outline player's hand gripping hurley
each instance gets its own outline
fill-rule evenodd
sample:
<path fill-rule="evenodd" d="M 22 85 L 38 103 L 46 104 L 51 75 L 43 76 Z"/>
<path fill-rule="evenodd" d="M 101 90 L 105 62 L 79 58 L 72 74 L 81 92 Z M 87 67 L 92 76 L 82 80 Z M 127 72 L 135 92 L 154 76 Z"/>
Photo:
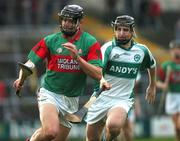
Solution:
<path fill-rule="evenodd" d="M 26 66 L 22 63 L 19 62 L 18 64 L 20 68 L 20 71 L 22 71 L 20 74 L 19 80 L 19 84 L 21 87 L 24 83 L 24 82 L 27 78 L 29 76 L 33 73 L 31 69 L 30 68 Z M 20 90 L 22 89 L 18 89 L 16 92 L 16 95 L 19 97 L 21 97 Z"/>
<path fill-rule="evenodd" d="M 65 115 L 65 118 L 72 123 L 78 123 L 82 122 L 82 121 L 84 117 L 87 113 L 88 112 L 88 108 L 95 102 L 97 98 L 101 93 L 104 89 L 103 87 L 99 89 L 96 93 L 92 95 L 87 103 L 79 110 L 73 114 L 69 114 Z"/>

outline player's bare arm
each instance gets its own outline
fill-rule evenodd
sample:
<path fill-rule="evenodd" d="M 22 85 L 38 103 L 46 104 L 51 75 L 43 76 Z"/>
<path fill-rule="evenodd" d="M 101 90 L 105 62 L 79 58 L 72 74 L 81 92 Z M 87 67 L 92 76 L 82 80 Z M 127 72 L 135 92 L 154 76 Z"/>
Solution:
<path fill-rule="evenodd" d="M 87 74 L 93 78 L 98 79 L 96 80 L 101 80 L 102 76 L 102 68 L 95 66 L 91 64 L 90 64 L 84 60 L 84 59 L 79 56 L 78 51 L 75 45 L 69 42 L 68 42 L 64 44 L 62 44 L 65 48 L 69 50 L 72 58 L 78 61 L 79 64 L 83 71 Z"/>
<path fill-rule="evenodd" d="M 159 88 L 163 90 L 165 93 L 168 89 L 169 83 L 170 78 L 171 68 L 170 66 L 167 67 L 166 76 L 164 82 L 163 82 L 159 80 L 158 80 L 156 84 L 157 88 Z"/>
<path fill-rule="evenodd" d="M 154 103 L 156 95 L 156 67 L 153 68 L 149 69 L 148 68 L 149 81 L 149 85 L 146 91 L 146 100 L 149 102 L 147 103 L 152 103 L 150 104 Z"/>

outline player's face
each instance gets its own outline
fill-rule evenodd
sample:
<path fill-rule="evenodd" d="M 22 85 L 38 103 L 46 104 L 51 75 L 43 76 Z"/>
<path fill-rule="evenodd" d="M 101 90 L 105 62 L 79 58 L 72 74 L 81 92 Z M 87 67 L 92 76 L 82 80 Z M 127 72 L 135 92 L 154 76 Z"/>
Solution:
<path fill-rule="evenodd" d="M 65 31 L 69 32 L 73 32 L 76 31 L 79 26 L 79 22 L 78 21 L 71 18 L 69 18 L 63 17 L 61 20 L 62 29 Z"/>
<path fill-rule="evenodd" d="M 173 61 L 176 61 L 174 62 L 180 63 L 180 47 L 176 48 L 174 48 L 170 50 L 170 53 L 172 57 Z"/>
<path fill-rule="evenodd" d="M 114 32 L 116 39 L 121 40 L 131 40 L 132 36 L 133 36 L 133 32 L 131 30 L 129 26 L 116 26 L 114 30 Z"/>

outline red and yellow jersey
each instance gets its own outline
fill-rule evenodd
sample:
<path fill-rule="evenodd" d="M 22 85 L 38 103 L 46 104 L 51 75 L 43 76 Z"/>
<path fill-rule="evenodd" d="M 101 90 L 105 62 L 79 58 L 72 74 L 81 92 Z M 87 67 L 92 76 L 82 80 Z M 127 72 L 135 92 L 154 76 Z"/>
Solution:
<path fill-rule="evenodd" d="M 167 68 L 170 67 L 171 69 L 169 81 L 169 92 L 174 93 L 180 93 L 180 64 L 178 64 L 174 62 L 170 61 L 167 61 L 163 63 L 159 69 L 158 74 L 158 76 L 161 81 L 165 81 Z"/>
<path fill-rule="evenodd" d="M 97 66 L 102 66 L 102 58 L 100 49 L 100 45 L 97 41 L 93 36 L 86 32 L 79 31 L 71 41 L 69 41 L 65 38 L 61 32 L 49 35 L 44 38 L 33 47 L 28 56 L 28 57 L 35 65 L 45 59 L 47 60 L 47 67 L 45 75 L 43 78 L 42 83 L 41 85 L 48 90 L 54 92 L 58 94 L 62 94 L 68 96 L 77 96 L 81 95 L 84 90 L 84 88 L 86 84 L 86 75 L 82 70 L 79 65 L 77 61 L 72 58 L 68 50 L 61 45 L 65 43 L 69 42 L 73 43 L 77 47 L 79 55 L 85 60 L 89 63 L 94 65 Z"/>

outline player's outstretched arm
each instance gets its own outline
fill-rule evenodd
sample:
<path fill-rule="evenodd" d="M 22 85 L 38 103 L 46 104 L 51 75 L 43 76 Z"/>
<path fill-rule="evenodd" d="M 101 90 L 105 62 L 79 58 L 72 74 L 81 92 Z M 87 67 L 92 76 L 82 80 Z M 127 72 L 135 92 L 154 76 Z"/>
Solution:
<path fill-rule="evenodd" d="M 164 82 L 163 82 L 159 80 L 158 80 L 156 84 L 157 86 L 157 88 L 159 88 L 163 90 L 165 93 L 168 89 L 169 83 L 170 78 L 171 68 L 170 66 L 167 67 L 166 76 Z"/>
<path fill-rule="evenodd" d="M 156 95 L 156 67 L 148 69 L 149 80 L 149 84 L 147 89 L 146 92 L 146 97 L 145 97 L 149 104 L 150 102 L 151 104 L 154 103 Z"/>

